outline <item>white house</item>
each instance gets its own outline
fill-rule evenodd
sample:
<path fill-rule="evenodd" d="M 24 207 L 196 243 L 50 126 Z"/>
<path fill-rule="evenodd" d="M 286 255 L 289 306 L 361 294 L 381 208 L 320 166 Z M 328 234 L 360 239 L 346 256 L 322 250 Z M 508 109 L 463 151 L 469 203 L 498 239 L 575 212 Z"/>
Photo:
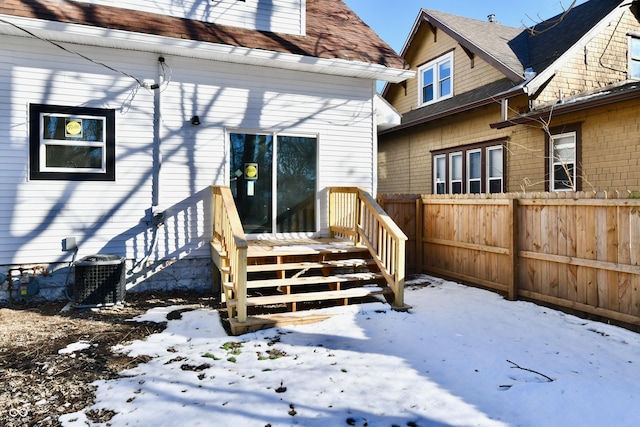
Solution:
<path fill-rule="evenodd" d="M 359 186 L 376 193 L 376 80 L 398 83 L 414 75 L 403 61 L 340 0 L 114 0 L 74 1 L 3 0 L 0 4 L 0 149 L 0 300 L 23 297 L 62 298 L 71 262 L 92 254 L 113 254 L 126 259 L 127 287 L 139 290 L 177 288 L 208 289 L 211 283 L 211 265 L 208 246 L 212 230 L 211 185 L 229 185 L 234 190 L 246 233 L 270 236 L 291 235 L 321 236 L 327 233 L 327 186 Z M 279 213 L 302 204 L 313 211 L 309 221 L 291 226 Z"/>

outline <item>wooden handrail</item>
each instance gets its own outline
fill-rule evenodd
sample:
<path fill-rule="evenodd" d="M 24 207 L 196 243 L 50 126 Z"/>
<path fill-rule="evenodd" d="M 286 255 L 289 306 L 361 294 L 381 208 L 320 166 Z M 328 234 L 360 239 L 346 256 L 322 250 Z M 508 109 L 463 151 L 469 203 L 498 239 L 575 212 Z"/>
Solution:
<path fill-rule="evenodd" d="M 229 186 L 212 186 L 214 220 L 212 241 L 220 246 L 222 251 L 226 253 L 229 261 L 229 272 L 224 281 L 231 282 L 234 294 L 237 300 L 237 320 L 244 323 L 247 319 L 246 299 L 247 291 L 246 287 L 247 255 L 248 245 L 238 212 Z"/>
<path fill-rule="evenodd" d="M 394 293 L 394 307 L 400 309 L 404 307 L 405 255 L 405 248 L 408 238 L 404 233 L 386 213 L 369 193 L 357 187 L 330 187 L 329 192 L 329 230 L 331 235 L 351 239 L 356 245 L 363 244 L 368 248 L 383 275 Z"/>

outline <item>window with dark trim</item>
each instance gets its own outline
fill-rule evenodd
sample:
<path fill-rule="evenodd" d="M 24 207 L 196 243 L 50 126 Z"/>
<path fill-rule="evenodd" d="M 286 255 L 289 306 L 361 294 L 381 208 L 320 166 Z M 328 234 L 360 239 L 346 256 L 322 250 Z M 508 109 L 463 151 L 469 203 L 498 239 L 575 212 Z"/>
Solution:
<path fill-rule="evenodd" d="M 115 110 L 109 109 L 32 104 L 29 106 L 30 180 L 115 181 Z"/>
<path fill-rule="evenodd" d="M 432 152 L 433 176 L 433 194 L 488 193 L 500 193 L 504 191 L 504 167 L 503 140 L 441 150 Z"/>
<path fill-rule="evenodd" d="M 545 132 L 547 160 L 545 165 L 546 185 L 546 191 L 581 191 L 582 186 L 580 174 L 580 168 L 581 124 L 571 124 L 559 127 L 551 128 L 547 134 Z"/>

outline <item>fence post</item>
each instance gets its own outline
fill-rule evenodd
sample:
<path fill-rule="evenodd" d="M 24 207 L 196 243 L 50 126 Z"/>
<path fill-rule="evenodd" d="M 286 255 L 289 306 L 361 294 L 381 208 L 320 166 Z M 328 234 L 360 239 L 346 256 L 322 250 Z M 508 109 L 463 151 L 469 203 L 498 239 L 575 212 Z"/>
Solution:
<path fill-rule="evenodd" d="M 511 230 L 510 243 L 510 264 L 511 272 L 509 280 L 510 281 L 508 289 L 508 300 L 515 301 L 518 297 L 518 281 L 519 271 L 518 264 L 519 254 L 518 256 L 519 248 L 519 210 L 518 199 L 512 198 L 509 203 L 510 215 L 510 227 L 507 227 Z"/>

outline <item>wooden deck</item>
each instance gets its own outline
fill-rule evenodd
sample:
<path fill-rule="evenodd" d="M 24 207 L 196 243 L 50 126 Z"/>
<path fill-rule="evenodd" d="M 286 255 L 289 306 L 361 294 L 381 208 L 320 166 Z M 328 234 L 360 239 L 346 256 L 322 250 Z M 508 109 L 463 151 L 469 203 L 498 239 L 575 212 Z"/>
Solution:
<path fill-rule="evenodd" d="M 262 239 L 248 240 L 245 236 L 229 187 L 214 187 L 214 228 L 211 243 L 211 257 L 220 274 L 222 299 L 226 304 L 230 326 L 233 334 L 291 323 L 297 324 L 327 318 L 310 312 L 306 317 L 297 312 L 339 304 L 346 305 L 353 301 L 381 297 L 395 309 L 406 309 L 403 299 L 404 279 L 404 243 L 407 237 L 388 217 L 371 196 L 357 188 L 329 188 L 330 219 L 329 228 L 330 238 Z"/>
<path fill-rule="evenodd" d="M 296 239 L 266 239 L 248 240 L 248 247 L 247 254 L 248 258 L 253 258 L 275 256 L 300 255 L 331 254 L 361 252 L 366 247 L 354 245 L 352 241 L 342 238 L 298 238 Z"/>

